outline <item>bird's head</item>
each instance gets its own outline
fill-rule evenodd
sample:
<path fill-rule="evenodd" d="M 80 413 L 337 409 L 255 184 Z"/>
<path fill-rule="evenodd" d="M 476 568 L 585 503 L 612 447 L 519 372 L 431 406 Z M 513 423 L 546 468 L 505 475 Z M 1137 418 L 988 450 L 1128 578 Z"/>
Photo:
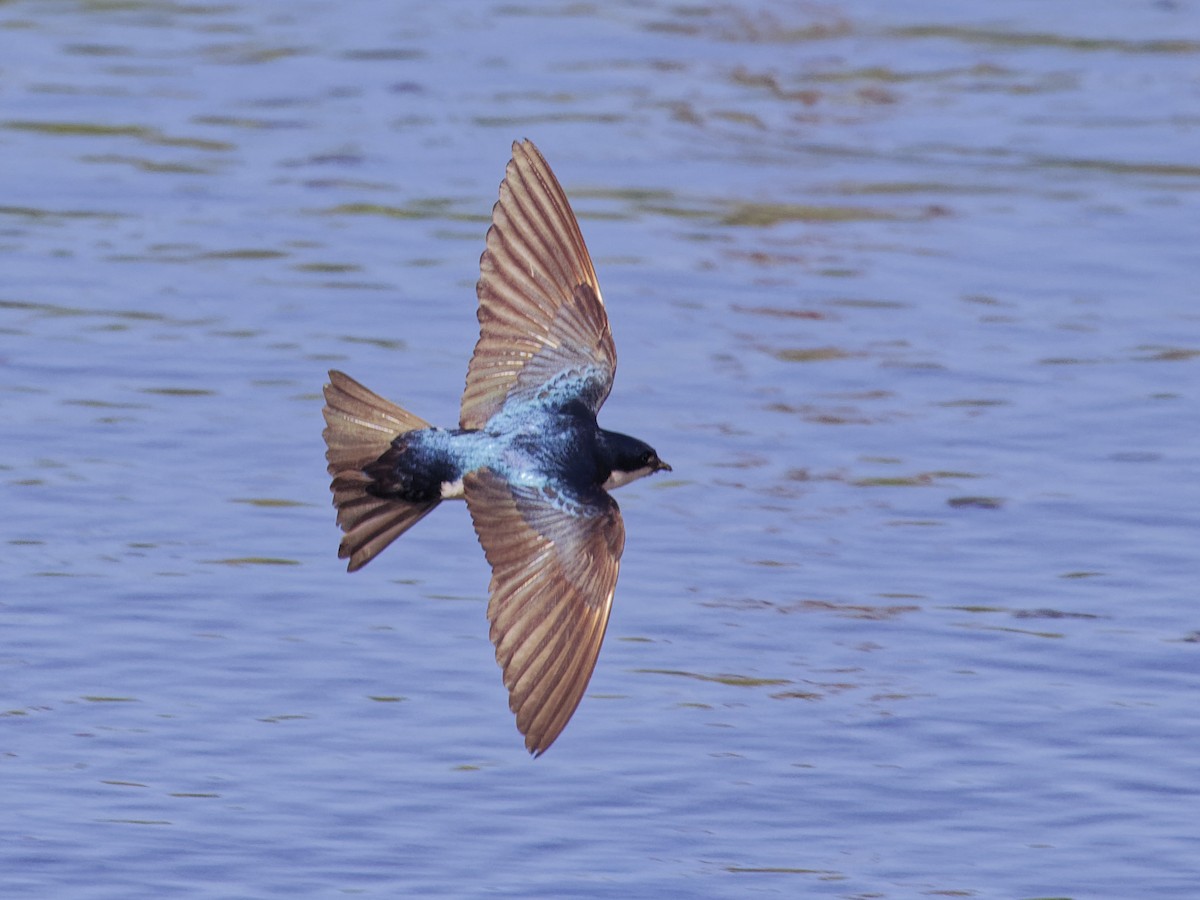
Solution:
<path fill-rule="evenodd" d="M 603 485 L 605 490 L 612 490 L 658 471 L 672 471 L 671 466 L 660 459 L 655 449 L 641 440 L 613 432 L 604 432 L 604 442 L 610 454 L 611 473 Z"/>

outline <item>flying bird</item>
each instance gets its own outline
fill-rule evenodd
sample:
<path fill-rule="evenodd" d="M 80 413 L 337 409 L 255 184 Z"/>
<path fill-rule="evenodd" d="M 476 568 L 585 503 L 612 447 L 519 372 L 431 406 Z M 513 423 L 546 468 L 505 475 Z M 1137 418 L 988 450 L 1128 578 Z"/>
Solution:
<path fill-rule="evenodd" d="M 617 357 L 594 267 L 566 196 L 539 150 L 528 140 L 514 143 L 486 239 L 477 287 L 480 336 L 468 367 L 458 429 L 439 429 L 335 370 L 324 387 L 327 458 L 338 525 L 345 531 L 337 554 L 357 571 L 444 500 L 464 499 L 492 572 L 487 613 L 496 656 L 525 747 L 536 757 L 550 747 L 573 715 L 590 680 L 607 626 L 625 538 L 622 516 L 609 491 L 646 475 L 671 469 L 647 442 L 598 427 L 597 414 L 612 388 Z"/>

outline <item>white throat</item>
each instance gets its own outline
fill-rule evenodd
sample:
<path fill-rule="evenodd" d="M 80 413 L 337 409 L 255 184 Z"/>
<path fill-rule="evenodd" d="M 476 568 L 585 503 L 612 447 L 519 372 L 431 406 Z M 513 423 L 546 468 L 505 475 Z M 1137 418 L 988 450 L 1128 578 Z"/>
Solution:
<path fill-rule="evenodd" d="M 603 485 L 604 490 L 610 491 L 635 481 L 652 473 L 653 469 L 647 465 L 636 470 L 629 472 L 614 470 Z"/>

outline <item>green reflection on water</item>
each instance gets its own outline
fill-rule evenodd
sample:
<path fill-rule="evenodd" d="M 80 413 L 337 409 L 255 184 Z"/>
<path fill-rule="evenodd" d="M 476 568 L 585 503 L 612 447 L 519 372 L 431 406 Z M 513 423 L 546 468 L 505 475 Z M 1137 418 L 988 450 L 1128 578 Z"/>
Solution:
<path fill-rule="evenodd" d="M 683 677 L 702 681 L 718 683 L 733 686 L 742 686 L 749 687 L 783 685 L 792 683 L 789 679 L 769 678 L 763 678 L 731 674 L 721 674 L 711 675 L 678 670 L 644 668 L 632 670 L 639 674 L 656 674 Z"/>
<path fill-rule="evenodd" d="M 37 133 L 54 136 L 113 137 L 134 137 L 150 143 L 216 152 L 235 150 L 235 145 L 229 142 L 189 137 L 180 137 L 163 134 L 159 129 L 137 125 L 117 125 L 82 122 L 64 122 L 25 120 L 10 120 L 0 123 L 0 127 L 11 130 Z"/>
<path fill-rule="evenodd" d="M 207 561 L 211 563 L 236 567 L 253 565 L 276 566 L 295 566 L 300 565 L 299 561 L 290 559 L 263 557 L 242 557 L 238 558 L 231 558 Z"/>
<path fill-rule="evenodd" d="M 1011 32 L 984 28 L 944 25 L 918 25 L 891 29 L 889 33 L 895 37 L 910 38 L 947 38 L 966 42 L 1025 47 L 1042 46 L 1087 51 L 1112 51 L 1128 53 L 1200 54 L 1200 41 L 1179 39 L 1129 40 L 1106 38 L 1088 38 L 1055 34 L 1046 32 Z"/>

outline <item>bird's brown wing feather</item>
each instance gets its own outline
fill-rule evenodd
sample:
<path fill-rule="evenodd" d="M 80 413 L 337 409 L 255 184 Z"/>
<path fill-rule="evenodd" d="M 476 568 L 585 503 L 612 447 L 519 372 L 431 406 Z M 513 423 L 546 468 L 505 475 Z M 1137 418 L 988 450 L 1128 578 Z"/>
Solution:
<path fill-rule="evenodd" d="M 465 498 L 481 544 L 493 571 L 488 610 L 490 633 L 519 728 L 530 752 L 538 756 L 554 742 L 575 711 L 590 679 L 606 629 L 624 543 L 624 527 L 617 504 L 603 490 L 584 501 L 546 489 L 514 485 L 485 468 L 464 477 Z"/>
<path fill-rule="evenodd" d="M 595 271 L 570 204 L 549 166 L 531 141 L 515 142 L 488 233 L 477 286 L 480 336 L 469 366 L 460 419 L 461 428 L 482 428 L 509 398 L 533 399 L 549 389 L 582 402 L 596 413 L 610 391 L 616 366 L 616 353 Z"/>

